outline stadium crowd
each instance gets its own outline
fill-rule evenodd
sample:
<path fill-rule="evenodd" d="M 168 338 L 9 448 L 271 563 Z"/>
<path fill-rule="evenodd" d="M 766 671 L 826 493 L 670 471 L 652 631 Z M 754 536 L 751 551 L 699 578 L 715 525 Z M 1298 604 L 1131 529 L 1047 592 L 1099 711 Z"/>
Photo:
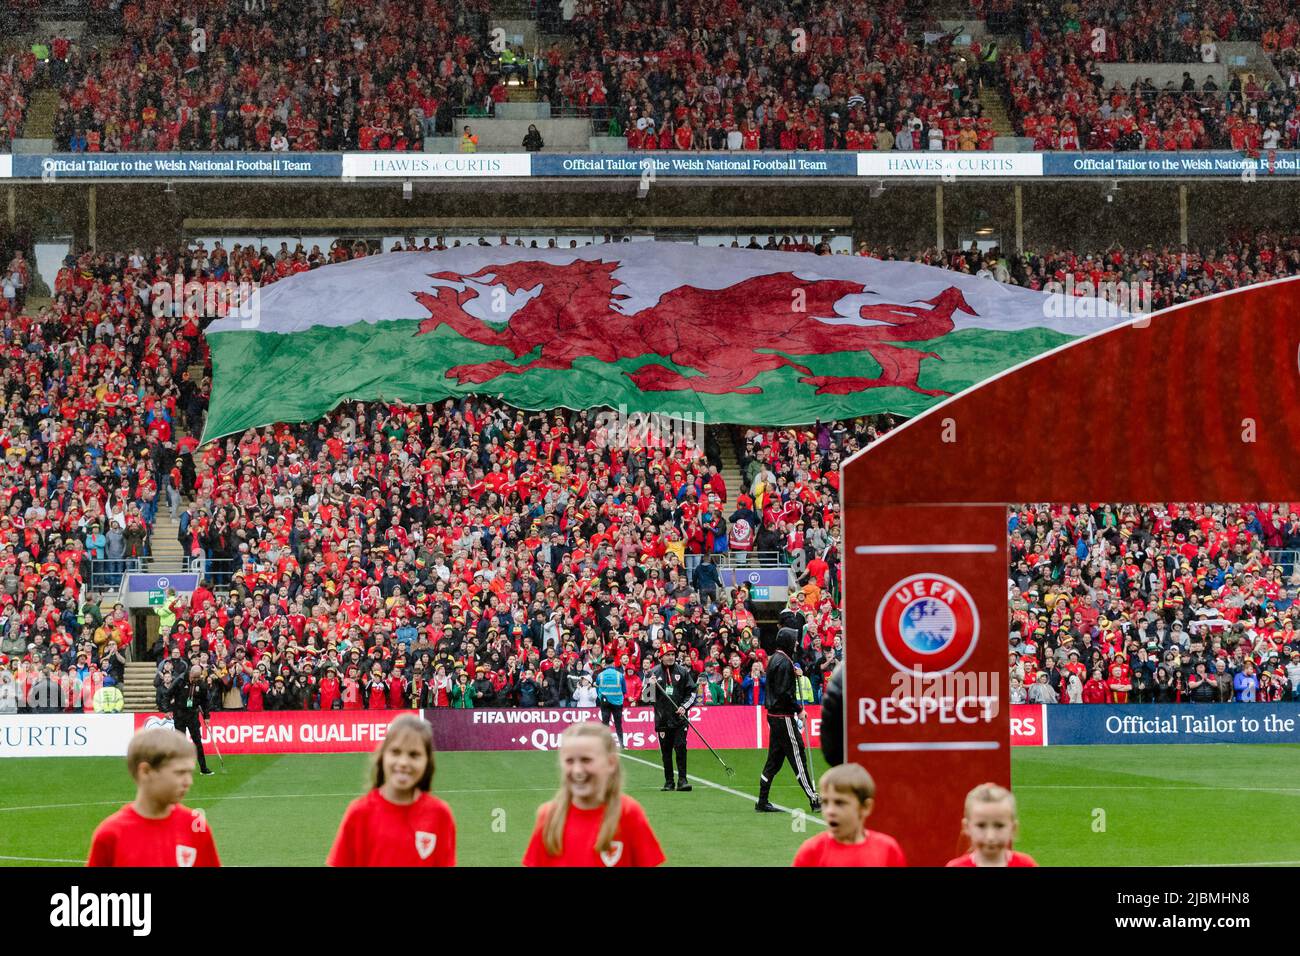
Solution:
<path fill-rule="evenodd" d="M 13 140 L 20 135 L 26 115 L 31 86 L 36 76 L 37 62 L 34 54 L 13 52 L 0 58 L 0 153 L 12 152 Z"/>
<path fill-rule="evenodd" d="M 485 400 L 415 407 L 354 405 L 321 424 L 267 428 L 209 446 L 198 468 L 194 504 L 180 519 L 189 555 L 235 559 L 231 591 L 219 598 L 205 589 L 164 608 L 169 654 L 210 664 L 220 698 L 258 709 L 314 692 L 321 707 L 567 704 L 598 662 L 615 660 L 635 686 L 663 643 L 676 642 L 699 675 L 738 702 L 755 662 L 766 662 L 747 589 L 724 585 L 713 557 L 748 542 L 726 532 L 744 519 L 766 518 L 764 541 L 803 555 L 802 525 L 835 513 L 831 493 L 797 468 L 780 475 L 756 470 L 759 493 L 728 503 L 726 486 L 698 449 L 629 447 L 609 441 L 599 418 L 589 413 L 525 413 Z M 830 620 L 825 562 L 816 555 L 799 573 L 810 581 L 791 607 Z M 812 652 L 829 669 L 835 660 L 835 628 Z M 801 481 L 802 500 L 784 501 L 789 478 Z"/>
<path fill-rule="evenodd" d="M 62 86 L 53 135 L 58 149 L 75 152 L 206 150 L 278 151 L 335 150 L 422 150 L 424 136 L 451 131 L 453 110 L 485 101 L 496 66 L 488 57 L 486 41 L 487 0 L 401 0 L 348 6 L 336 3 L 287 4 L 257 0 L 134 0 L 122 7 L 122 41 L 106 51 L 73 49 Z"/>
<path fill-rule="evenodd" d="M 1076 296 L 1101 288 L 1103 283 L 1124 283 L 1127 290 L 1136 291 L 1144 308 L 1155 310 L 1246 285 L 1300 274 L 1300 235 L 1282 235 L 1265 232 L 1228 233 L 1220 244 L 1212 246 L 1148 246 L 1127 249 L 1119 245 L 1103 250 L 1050 249 L 1007 255 L 999 249 L 982 252 L 974 248 L 939 251 L 932 249 L 908 254 L 888 247 L 877 251 L 863 244 L 857 254 L 889 259 L 904 258 L 1038 290 L 1059 291 L 1072 285 Z"/>
<path fill-rule="evenodd" d="M 1079 0 L 1055 6 L 1030 3 L 1011 3 L 1015 24 L 1025 36 L 1023 45 L 1026 50 L 1047 40 L 1061 44 L 1060 48 L 1082 58 L 1125 63 L 1214 63 L 1219 61 L 1218 43 L 1252 41 L 1264 43 L 1266 51 L 1272 52 L 1266 36 L 1295 36 L 1288 26 L 1295 19 L 1286 6 L 1276 0 L 1248 0 L 1242 2 L 1171 0 L 1145 0 L 1139 3 L 1117 3 L 1112 0 Z"/>
<path fill-rule="evenodd" d="M 526 82 L 557 111 L 576 111 L 637 150 L 991 150 L 997 133 L 978 96 L 982 83 L 1000 87 L 1016 131 L 1040 150 L 1295 149 L 1300 140 L 1300 17 L 1276 0 L 1199 4 L 1170 0 L 1129 4 L 1092 0 L 1053 7 L 1017 2 L 972 2 L 971 13 L 1019 39 L 1004 50 L 987 38 L 959 47 L 930 15 L 903 0 L 803 8 L 785 2 L 640 4 L 626 0 L 578 0 L 537 6 L 551 40 L 531 52 L 512 45 L 499 52 L 488 40 L 488 1 L 396 0 L 353 7 L 327 0 L 295 5 L 259 0 L 133 0 L 120 6 L 118 42 L 101 47 L 58 35 L 38 45 L 44 55 L 11 53 L 0 67 L 0 151 L 20 132 L 32 83 L 45 77 L 61 94 L 53 130 L 56 149 L 75 152 L 168 151 L 423 150 L 426 137 L 455 135 L 459 115 L 486 116 L 509 95 L 508 83 Z M 1221 81 L 1199 74 L 1196 65 L 1221 63 L 1219 43 L 1255 40 L 1278 67 L 1283 83 L 1234 69 Z M 1183 80 L 1159 88 L 1148 80 L 1106 84 L 1102 63 L 1186 62 Z"/>
<path fill-rule="evenodd" d="M 768 149 L 851 150 L 992 149 L 994 129 L 980 113 L 977 48 L 969 57 L 956 54 L 950 42 L 925 43 L 901 0 L 830 6 L 797 12 L 782 3 L 741 4 L 734 0 L 718 4 L 699 0 L 662 6 L 583 0 L 566 26 L 567 47 L 553 46 L 543 55 L 547 66 L 537 81 L 551 103 L 612 117 L 609 133 L 627 136 L 629 149 Z"/>
<path fill-rule="evenodd" d="M 725 578 L 724 567 L 776 556 L 794 575 L 791 599 L 777 617 L 803 635 L 798 653 L 804 699 L 815 703 L 844 646 L 839 612 L 838 463 L 893 424 L 887 417 L 788 429 L 709 429 L 702 444 L 631 429 L 596 412 L 524 412 L 484 397 L 426 405 L 348 404 L 316 423 L 271 425 L 195 448 L 207 402 L 206 375 L 192 380 L 190 368 L 208 362 L 201 320 L 158 307 L 159 286 L 178 273 L 200 282 L 268 282 L 330 261 L 372 253 L 361 241 L 313 249 L 197 249 L 70 256 L 55 279 L 53 302 L 34 311 L 7 297 L 0 308 L 0 419 L 0 668 L 29 705 L 61 687 L 63 708 L 89 709 L 96 689 L 121 683 L 133 627 L 124 607 L 102 616 L 103 581 L 148 549 L 154 518 L 164 504 L 178 521 L 183 555 L 207 577 L 193 595 L 167 595 L 155 648 L 159 693 L 191 662 L 205 669 L 214 707 L 236 709 L 546 705 L 589 699 L 591 672 L 610 660 L 625 671 L 632 695 L 664 643 L 678 645 L 709 704 L 762 702 L 763 630 L 748 589 Z M 1204 700 L 1209 693 L 1199 665 L 1214 676 L 1213 693 L 1251 701 L 1293 696 L 1300 673 L 1292 561 L 1277 553 L 1300 549 L 1296 506 L 1170 506 L 1018 509 L 1012 518 L 1011 625 L 1013 700 Z M 952 250 L 927 261 L 1026 285 L 1068 270 L 1087 276 L 1097 263 L 1149 273 L 1168 299 L 1178 301 L 1300 268 L 1300 238 L 1260 234 L 1213 249 L 1034 253 L 1019 258 Z M 721 442 L 735 444 L 741 487 L 729 489 L 718 473 Z M 770 247 L 812 251 L 812 240 L 772 237 Z"/>
<path fill-rule="evenodd" d="M 1190 4 L 1177 0 L 1155 0 L 1133 6 L 1088 0 L 1050 10 L 1027 5 L 1015 11 L 1021 34 L 1020 48 L 1002 55 L 1001 87 L 1019 134 L 1033 139 L 1035 150 L 1159 150 L 1220 149 L 1251 152 L 1296 146 L 1300 139 L 1299 71 L 1293 54 L 1300 21 L 1279 2 Z M 1221 64 L 1220 42 L 1256 40 L 1275 61 L 1283 81 L 1281 85 L 1251 71 L 1229 70 L 1227 80 L 1216 81 L 1213 74 L 1200 74 L 1195 64 Z M 1181 80 L 1158 87 L 1149 78 L 1107 85 L 1101 64 L 1187 62 Z"/>
<path fill-rule="evenodd" d="M 1011 569 L 1010 685 L 1013 702 L 1056 703 L 1195 703 L 1293 700 L 1300 685 L 1299 579 L 1294 577 L 1295 555 L 1300 552 L 1300 512 L 1295 505 L 1158 505 L 1144 506 L 1099 504 L 1090 506 L 1021 508 L 1010 515 Z"/>

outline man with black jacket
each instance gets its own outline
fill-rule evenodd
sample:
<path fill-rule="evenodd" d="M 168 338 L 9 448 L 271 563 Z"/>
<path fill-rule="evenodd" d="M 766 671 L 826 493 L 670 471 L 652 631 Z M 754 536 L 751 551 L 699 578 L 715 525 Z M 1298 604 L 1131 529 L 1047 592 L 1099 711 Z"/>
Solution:
<path fill-rule="evenodd" d="M 201 731 L 198 715 L 201 710 L 205 720 L 210 718 L 207 682 L 204 680 L 202 668 L 195 665 L 189 668 L 188 679 L 175 679 L 168 690 L 168 709 L 172 714 L 174 728 L 183 734 L 188 732 L 195 744 L 201 776 L 214 774 L 207 766 L 201 738 Z"/>
<path fill-rule="evenodd" d="M 786 607 L 779 612 L 779 627 L 783 630 L 788 629 L 794 632 L 794 640 L 797 642 L 807 622 L 806 616 L 796 606 L 796 599 L 792 593 Z"/>
<path fill-rule="evenodd" d="M 540 682 L 542 706 L 555 707 L 561 706 L 563 700 L 567 699 L 569 689 L 566 685 L 563 669 L 559 665 L 559 659 L 555 658 L 547 669 L 541 672 L 541 678 Z"/>
<path fill-rule="evenodd" d="M 480 664 L 477 668 L 477 678 L 472 682 L 476 693 L 475 700 L 475 707 L 493 707 L 498 705 L 497 698 L 497 692 L 493 683 L 487 675 L 489 669 L 484 665 Z"/>
<path fill-rule="evenodd" d="M 820 799 L 812 785 L 806 762 L 802 732 L 802 706 L 796 692 L 796 679 L 792 657 L 798 635 L 793 629 L 783 627 L 778 631 L 775 650 L 768 662 L 765 697 L 769 730 L 769 752 L 760 779 L 760 790 L 756 810 L 760 812 L 780 812 L 768 799 L 773 779 L 788 759 L 814 813 L 821 809 Z"/>
<path fill-rule="evenodd" d="M 823 756 L 832 767 L 843 763 L 843 697 L 844 667 L 842 661 L 835 668 L 826 686 L 822 701 L 821 744 Z"/>
<path fill-rule="evenodd" d="M 687 774 L 687 745 L 688 711 L 696 701 L 695 686 L 687 669 L 675 665 L 675 647 L 669 643 L 661 647 L 661 663 L 652 669 L 643 686 L 642 701 L 653 704 L 655 715 L 655 731 L 659 739 L 665 776 L 662 791 L 692 791 Z M 675 753 L 678 775 L 677 784 L 673 783 L 673 761 Z"/>

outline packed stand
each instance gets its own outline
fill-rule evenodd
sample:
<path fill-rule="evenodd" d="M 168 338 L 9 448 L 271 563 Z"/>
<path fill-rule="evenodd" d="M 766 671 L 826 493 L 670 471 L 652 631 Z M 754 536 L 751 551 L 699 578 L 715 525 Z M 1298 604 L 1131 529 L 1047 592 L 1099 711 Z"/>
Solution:
<path fill-rule="evenodd" d="M 1151 245 L 1129 248 L 1119 245 L 1090 251 L 1052 248 L 1012 253 L 997 247 L 988 250 L 919 248 L 910 249 L 861 243 L 853 254 L 865 257 L 918 262 L 1040 291 L 1063 291 L 1072 287 L 1074 295 L 1096 294 L 1108 283 L 1136 294 L 1129 302 L 1149 312 L 1232 289 L 1300 274 L 1300 234 L 1239 231 L 1229 232 L 1221 243 L 1189 246 Z M 832 254 L 829 239 L 806 235 L 752 236 L 746 244 L 734 239 L 731 246 L 772 251 Z"/>
<path fill-rule="evenodd" d="M 62 687 L 61 709 L 86 709 L 102 684 L 119 684 L 133 625 L 121 607 L 102 620 L 90 570 L 147 545 L 152 517 L 164 503 L 177 517 L 183 554 L 208 580 L 193 596 L 169 594 L 159 610 L 157 689 L 195 662 L 206 670 L 213 707 L 231 709 L 541 706 L 583 701 L 598 663 L 613 660 L 625 671 L 632 697 L 664 642 L 683 648 L 706 704 L 762 703 L 765 655 L 749 589 L 730 587 L 721 566 L 779 561 L 791 569 L 794 588 L 779 622 L 800 632 L 801 693 L 813 703 L 841 654 L 838 464 L 893 425 L 889 417 L 787 429 L 709 430 L 703 447 L 611 434 L 611 420 L 597 412 L 524 412 L 484 398 L 419 406 L 351 404 L 312 424 L 268 426 L 194 449 L 206 407 L 206 379 L 191 382 L 188 368 L 207 361 L 200 320 L 157 308 L 155 283 L 181 272 L 188 281 L 266 283 L 331 262 L 375 253 L 371 243 L 339 241 L 329 249 L 238 247 L 80 256 L 59 271 L 53 303 L 31 315 L 19 298 L 6 298 L 2 318 L 5 471 L 0 483 L 0 652 L 30 703 Z M 1296 673 L 1279 685 L 1272 649 L 1287 668 L 1292 648 L 1291 566 L 1265 552 L 1300 548 L 1300 521 L 1271 506 L 1198 510 L 1172 506 L 1138 510 L 1107 506 L 1082 515 L 1017 508 L 1013 538 L 1012 623 L 1020 629 L 1012 698 L 1071 700 L 1071 646 L 1080 650 L 1079 700 L 1096 700 L 1094 648 L 1100 648 L 1108 699 L 1118 700 L 1112 668 L 1132 680 L 1131 700 L 1205 699 L 1192 624 L 1203 625 L 1207 670 L 1226 669 L 1244 699 L 1291 693 Z M 1104 257 L 1119 275 L 1149 270 L 1161 296 L 1176 301 L 1300 269 L 1300 239 L 1259 235 L 1196 252 L 1041 253 L 1012 259 L 955 250 L 927 258 L 934 264 L 1027 285 L 1085 275 Z M 716 471 L 721 441 L 735 443 L 742 485 L 729 490 Z M 767 247 L 815 251 L 811 238 L 773 237 Z M 110 533 L 115 517 L 126 518 L 119 540 Z"/>
<path fill-rule="evenodd" d="M 916 261 L 1038 290 L 1061 291 L 1072 281 L 1075 295 L 1102 288 L 1103 283 L 1124 283 L 1127 290 L 1138 293 L 1132 304 L 1141 304 L 1144 311 L 1152 311 L 1243 286 L 1300 274 L 1300 234 L 1287 234 L 1239 232 L 1214 245 L 1116 247 L 1092 251 L 1052 249 L 1011 254 L 996 248 L 983 253 L 975 249 L 907 252 L 891 248 L 875 249 L 863 244 L 857 252 L 861 255 Z"/>
<path fill-rule="evenodd" d="M 329 250 L 231 248 L 79 257 L 58 273 L 54 303 L 31 318 L 16 299 L 3 325 L 10 355 L 27 361 L 6 364 L 7 451 L 4 616 L 0 620 L 0 651 L 22 690 L 17 699 L 36 710 L 92 710 L 99 689 L 120 685 L 132 626 L 124 607 L 101 619 L 97 589 L 84 589 L 99 537 L 96 521 L 122 513 L 146 534 L 161 497 L 178 517 L 182 549 L 191 566 L 228 579 L 230 590 L 203 587 L 190 598 L 170 596 L 160 609 L 159 688 L 176 672 L 178 654 L 207 666 L 219 708 L 546 704 L 583 699 L 583 675 L 601 659 L 619 661 L 634 688 L 663 642 L 682 645 L 712 703 L 762 702 L 764 654 L 747 589 L 724 587 L 716 561 L 728 551 L 753 549 L 751 536 L 730 534 L 740 518 L 780 530 L 774 549 L 797 561 L 801 586 L 784 615 L 831 618 L 830 602 L 819 594 L 831 578 L 812 543 L 785 548 L 797 520 L 834 525 L 833 473 L 814 486 L 803 470 L 758 475 L 756 487 L 729 506 L 710 433 L 703 448 L 610 436 L 611 422 L 595 413 L 528 414 L 486 400 L 417 407 L 350 406 L 313 425 L 278 425 L 194 450 L 207 396 L 187 368 L 206 359 L 200 320 L 157 309 L 158 287 L 179 271 L 188 281 L 266 283 L 325 263 L 372 254 L 370 244 L 338 242 Z M 827 644 L 805 647 L 810 702 L 843 645 L 829 623 Z M 170 426 L 175 420 L 190 430 L 178 447 Z M 70 427 L 44 422 L 56 408 Z M 104 551 L 112 574 L 117 547 Z M 799 439 L 816 448 L 811 430 Z"/>
<path fill-rule="evenodd" d="M 180 480 L 195 439 L 176 434 L 180 421 L 196 422 L 206 400 L 187 372 L 203 347 L 197 323 L 155 317 L 138 292 L 156 276 L 173 273 L 176 265 L 165 256 L 87 254 L 68 258 L 57 274 L 51 303 L 33 311 L 23 303 L 32 277 L 27 259 L 19 252 L 6 270 L 0 313 L 0 453 L 0 657 L 21 665 L 20 680 L 35 680 L 38 670 L 54 682 L 87 681 L 86 705 L 106 677 L 120 684 L 122 663 L 116 656 L 131 638 L 131 626 L 123 611 L 102 622 L 97 595 L 116 586 L 122 574 L 148 556 L 155 517 L 160 506 L 178 507 Z"/>
<path fill-rule="evenodd" d="M 608 134 L 627 136 L 629 149 L 672 150 L 857 150 L 992 149 L 992 124 L 981 116 L 976 48 L 969 59 L 953 52 L 950 36 L 926 45 L 921 27 L 902 2 L 838 4 L 797 12 L 784 3 L 743 4 L 730 0 L 720 5 L 702 0 L 666 5 L 608 0 L 578 0 L 561 24 L 568 42 L 543 51 L 537 85 L 551 104 L 609 120 Z"/>
<path fill-rule="evenodd" d="M 13 146 L 13 141 L 22 135 L 31 89 L 37 77 L 38 63 L 35 56 L 29 51 L 23 52 L 12 51 L 0 54 L 0 154 L 11 153 Z"/>
<path fill-rule="evenodd" d="M 1277 3 L 1215 4 L 1193 7 L 1171 0 L 1125 5 L 1100 1 L 1064 7 L 1054 16 L 1027 6 L 1016 12 L 1022 38 L 1020 50 L 1001 53 L 1002 89 L 1019 134 L 1033 140 L 1035 150 L 1135 150 L 1162 151 L 1216 149 L 1248 152 L 1295 147 L 1300 143 L 1300 62 L 1279 60 L 1284 86 L 1233 70 L 1222 85 L 1193 65 L 1221 63 L 1220 42 L 1252 40 L 1278 51 L 1295 46 L 1296 18 Z M 1127 85 L 1105 82 L 1100 63 L 1188 62 L 1180 81 L 1159 87 L 1145 78 Z"/>
<path fill-rule="evenodd" d="M 1092 506 L 1025 506 L 1013 509 L 1010 521 L 1010 682 L 1012 703 L 1158 703 L 1275 702 L 1300 698 L 1300 603 L 1295 561 L 1300 549 L 1300 514 L 1293 505 L 1103 505 Z"/>
<path fill-rule="evenodd" d="M 426 137 L 456 135 L 459 115 L 486 115 L 509 96 L 509 83 L 529 83 L 557 111 L 577 111 L 636 150 L 991 150 L 996 134 L 979 101 L 980 78 L 1000 84 L 1017 131 L 1039 150 L 1266 150 L 1300 145 L 1300 19 L 1277 0 L 1191 5 L 1180 0 L 1089 0 L 1055 9 L 1000 0 L 972 3 L 973 14 L 1020 37 L 1020 50 L 954 48 L 954 37 L 905 0 L 799 9 L 779 0 L 748 5 L 694 0 L 668 5 L 621 0 L 568 0 L 538 4 L 537 15 L 564 39 L 538 51 L 494 50 L 487 35 L 488 1 L 396 0 L 350 7 L 325 0 L 296 5 L 257 0 L 134 0 L 121 7 L 119 43 L 101 51 L 54 37 L 47 71 L 62 94 L 53 132 L 57 149 L 74 152 L 201 151 L 423 150 Z M 1233 72 L 1222 88 L 1195 65 L 1221 61 L 1219 43 L 1257 40 L 1273 58 L 1285 81 L 1279 87 Z M 20 129 L 32 76 L 46 66 L 28 55 L 13 58 L 0 76 L 1 146 Z M 1181 83 L 1106 85 L 1098 64 L 1113 62 L 1187 62 Z"/>
<path fill-rule="evenodd" d="M 603 660 L 624 668 L 632 693 L 664 643 L 678 645 L 713 703 L 761 702 L 763 651 L 748 588 L 724 584 L 717 560 L 731 550 L 752 551 L 755 536 L 731 534 L 742 520 L 777 534 L 771 549 L 803 560 L 795 575 L 809 582 L 791 601 L 787 614 L 829 620 L 833 611 L 824 551 L 834 551 L 829 531 L 803 542 L 802 524 L 835 527 L 834 487 L 799 470 L 758 476 L 756 495 L 729 496 L 710 456 L 684 442 L 669 448 L 612 442 L 600 413 L 529 413 L 479 399 L 420 406 L 353 405 L 310 425 L 279 425 L 216 442 L 201 452 L 194 503 L 180 518 L 186 554 L 198 560 L 233 558 L 236 569 L 228 597 L 203 590 L 166 604 L 159 682 L 196 660 L 210 672 L 214 705 L 247 709 L 565 705 L 576 701 Z M 835 626 L 824 644 L 805 640 L 810 700 L 819 698 L 823 675 L 843 648 Z"/>
<path fill-rule="evenodd" d="M 495 65 L 485 56 L 487 0 L 447 3 L 437 0 L 400 0 L 350 5 L 322 2 L 294 4 L 249 0 L 134 0 L 122 7 L 122 42 L 107 51 L 87 50 L 62 87 L 55 127 L 56 148 L 72 152 L 199 151 L 423 150 L 424 137 L 452 130 L 454 110 L 486 100 Z"/>
<path fill-rule="evenodd" d="M 977 16 L 1001 27 L 1001 32 L 1021 33 L 1026 37 L 1025 50 L 1044 42 L 1080 58 L 1123 63 L 1216 63 L 1221 59 L 1218 43 L 1247 41 L 1263 42 L 1270 33 L 1282 31 L 1291 15 L 1281 0 L 1198 0 L 1080 0 L 1051 7 L 1043 3 L 1013 2 L 1000 4 L 977 0 L 971 4 Z"/>

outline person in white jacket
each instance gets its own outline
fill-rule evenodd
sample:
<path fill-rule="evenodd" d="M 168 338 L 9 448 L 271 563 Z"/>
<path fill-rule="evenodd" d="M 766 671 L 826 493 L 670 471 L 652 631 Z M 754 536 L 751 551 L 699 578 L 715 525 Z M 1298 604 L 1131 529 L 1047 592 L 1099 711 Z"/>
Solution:
<path fill-rule="evenodd" d="M 598 706 L 598 695 L 589 675 L 584 673 L 578 680 L 573 693 L 573 699 L 575 707 L 592 708 Z"/>
<path fill-rule="evenodd" d="M 0 669 L 0 714 L 16 714 L 18 710 L 17 687 L 12 675 L 8 669 Z"/>
<path fill-rule="evenodd" d="M 1071 673 L 1067 685 L 1068 703 L 1082 703 L 1082 684 L 1077 674 Z"/>
<path fill-rule="evenodd" d="M 561 614 L 557 611 L 552 613 L 550 618 L 544 622 L 542 647 L 544 649 L 552 645 L 556 647 L 557 651 L 562 648 L 561 637 Z"/>

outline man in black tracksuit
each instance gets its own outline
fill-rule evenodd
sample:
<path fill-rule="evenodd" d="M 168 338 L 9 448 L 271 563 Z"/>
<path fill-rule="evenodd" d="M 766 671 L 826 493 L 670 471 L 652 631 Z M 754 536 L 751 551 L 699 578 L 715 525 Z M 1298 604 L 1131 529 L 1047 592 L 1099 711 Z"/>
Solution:
<path fill-rule="evenodd" d="M 667 644 L 661 648 L 661 664 L 655 667 L 643 685 L 642 701 L 653 703 L 655 714 L 655 730 L 659 740 L 665 776 L 663 791 L 692 791 L 687 775 L 687 715 L 696 700 L 693 681 L 687 669 L 675 665 L 675 647 Z M 678 778 L 675 787 L 673 780 L 673 759 L 675 753 Z"/>
<path fill-rule="evenodd" d="M 781 628 L 777 635 L 775 651 L 769 660 L 766 676 L 765 698 L 769 731 L 769 752 L 760 780 L 760 790 L 756 810 L 760 812 L 779 812 L 768 799 L 772 781 L 787 760 L 809 799 L 812 810 L 816 812 L 821 809 L 820 799 L 812 786 L 803 745 L 802 724 L 802 704 L 798 699 L 792 656 L 798 634 L 791 628 Z"/>
<path fill-rule="evenodd" d="M 201 776 L 213 774 L 206 764 L 198 715 L 201 710 L 206 721 L 210 716 L 208 688 L 201 668 L 196 665 L 189 669 L 188 679 L 176 679 L 168 690 L 168 707 L 173 716 L 174 728 L 183 734 L 188 732 L 195 744 Z"/>

